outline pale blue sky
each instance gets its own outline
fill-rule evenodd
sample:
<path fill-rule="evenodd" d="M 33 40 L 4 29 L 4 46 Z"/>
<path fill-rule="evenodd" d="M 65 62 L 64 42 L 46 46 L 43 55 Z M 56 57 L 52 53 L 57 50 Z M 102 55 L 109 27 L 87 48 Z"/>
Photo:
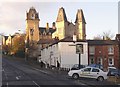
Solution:
<path fill-rule="evenodd" d="M 1 9 L 1 14 L 0 16 L 2 16 L 0 20 L 0 29 L 1 29 L 0 33 L 4 33 L 8 35 L 9 34 L 13 34 L 19 30 L 20 29 L 21 31 L 25 31 L 25 27 L 26 11 L 28 11 L 31 6 L 32 8 L 32 6 L 36 8 L 37 12 L 39 12 L 40 23 L 40 27 L 45 27 L 47 22 L 50 24 L 50 28 L 52 23 L 52 22 L 56 21 L 57 16 L 59 8 L 62 7 L 64 8 L 66 13 L 67 17 L 68 20 L 74 22 L 75 20 L 76 14 L 78 9 L 83 9 L 83 11 L 87 25 L 86 23 L 86 27 L 87 39 L 91 39 L 99 34 L 101 34 L 110 30 L 114 35 L 118 33 L 118 2 L 3 2 L 0 6 L 1 6 L 0 11 Z"/>

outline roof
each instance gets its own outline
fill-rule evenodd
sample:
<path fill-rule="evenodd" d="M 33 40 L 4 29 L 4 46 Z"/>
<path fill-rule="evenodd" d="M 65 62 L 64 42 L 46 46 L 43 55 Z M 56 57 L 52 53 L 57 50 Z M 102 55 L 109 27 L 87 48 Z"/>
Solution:
<path fill-rule="evenodd" d="M 49 28 L 48 30 L 50 31 L 47 31 L 46 27 L 39 27 L 39 30 L 42 35 L 45 31 L 47 35 L 48 34 L 51 33 L 51 34 L 55 32 L 57 30 L 55 29 Z"/>
<path fill-rule="evenodd" d="M 59 10 L 57 18 L 56 22 L 57 21 L 65 20 L 63 21 L 67 22 L 67 19 L 65 11 L 63 7 L 62 6 Z M 61 13 L 62 13 L 62 14 L 61 15 Z"/>
<path fill-rule="evenodd" d="M 57 40 L 53 43 L 50 45 L 58 44 L 56 43 L 63 42 L 74 42 L 76 41 L 73 41 L 73 37 L 66 37 L 66 38 L 59 40 Z M 82 42 L 86 42 L 86 40 L 78 40 L 75 42 Z"/>
<path fill-rule="evenodd" d="M 117 45 L 119 43 L 115 40 L 87 40 L 89 46 L 90 45 Z"/>
<path fill-rule="evenodd" d="M 86 25 L 86 23 L 82 9 L 78 10 L 78 11 L 76 15 L 76 18 L 75 23 L 80 21 L 81 22 L 85 23 Z"/>
<path fill-rule="evenodd" d="M 8 36 L 4 36 L 5 38 L 6 41 L 8 38 Z"/>
<path fill-rule="evenodd" d="M 38 42 L 38 44 L 51 44 L 55 42 L 55 40 L 53 39 L 40 39 Z"/>

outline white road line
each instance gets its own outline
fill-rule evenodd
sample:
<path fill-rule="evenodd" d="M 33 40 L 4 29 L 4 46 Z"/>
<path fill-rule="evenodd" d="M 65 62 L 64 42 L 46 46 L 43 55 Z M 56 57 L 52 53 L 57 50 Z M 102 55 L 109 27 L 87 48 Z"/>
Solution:
<path fill-rule="evenodd" d="M 47 74 L 49 73 L 42 70 L 36 68 L 32 68 L 43 73 Z"/>
<path fill-rule="evenodd" d="M 86 84 L 80 81 L 81 80 L 77 80 L 74 82 L 80 85 L 86 85 Z"/>
<path fill-rule="evenodd" d="M 5 78 L 8 79 L 7 74 L 6 75 L 4 68 L 3 71 L 4 69 Z"/>
<path fill-rule="evenodd" d="M 22 76 L 16 76 L 16 78 L 18 81 L 21 77 Z"/>
<path fill-rule="evenodd" d="M 2 69 L 3 72 L 6 70 Z"/>
<path fill-rule="evenodd" d="M 32 81 L 33 83 L 39 87 L 41 87 L 34 81 Z"/>
<path fill-rule="evenodd" d="M 19 77 L 16 77 L 17 80 L 19 80 Z"/>
<path fill-rule="evenodd" d="M 8 87 L 8 81 L 6 84 L 7 86 Z"/>

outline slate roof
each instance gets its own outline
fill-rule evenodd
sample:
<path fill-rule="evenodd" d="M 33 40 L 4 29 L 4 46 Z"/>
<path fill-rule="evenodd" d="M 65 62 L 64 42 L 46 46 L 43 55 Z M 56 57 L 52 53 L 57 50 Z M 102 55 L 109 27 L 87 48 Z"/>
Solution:
<path fill-rule="evenodd" d="M 62 13 L 61 17 L 62 16 L 64 21 L 67 22 L 67 19 L 65 11 L 63 7 L 62 6 L 59 10 L 57 18 L 56 22 L 57 21 L 62 20 L 60 19 L 59 18 L 60 15 L 59 14 L 61 11 Z"/>
<path fill-rule="evenodd" d="M 117 45 L 118 43 L 118 41 L 114 40 L 87 40 L 89 46 L 90 45 Z"/>
<path fill-rule="evenodd" d="M 80 22 L 78 21 L 85 23 L 86 25 L 86 23 L 82 9 L 78 10 L 78 11 L 76 15 L 76 18 L 75 23 Z"/>
<path fill-rule="evenodd" d="M 4 36 L 5 38 L 6 41 L 8 38 L 8 36 Z"/>
<path fill-rule="evenodd" d="M 48 34 L 51 33 L 51 34 L 55 32 L 57 30 L 55 29 L 50 28 L 48 29 L 50 31 L 47 31 L 47 29 L 44 27 L 39 27 L 39 30 L 42 35 L 45 31 L 47 35 Z"/>

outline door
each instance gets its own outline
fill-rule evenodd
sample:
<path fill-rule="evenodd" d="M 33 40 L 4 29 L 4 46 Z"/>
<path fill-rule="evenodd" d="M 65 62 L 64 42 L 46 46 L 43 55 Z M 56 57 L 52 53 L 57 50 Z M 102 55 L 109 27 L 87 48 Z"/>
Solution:
<path fill-rule="evenodd" d="M 82 70 L 81 71 L 80 77 L 90 77 L 91 68 L 85 68 Z"/>
<path fill-rule="evenodd" d="M 96 68 L 92 68 L 92 70 L 90 74 L 91 74 L 91 78 L 97 78 L 99 76 L 100 70 Z"/>

